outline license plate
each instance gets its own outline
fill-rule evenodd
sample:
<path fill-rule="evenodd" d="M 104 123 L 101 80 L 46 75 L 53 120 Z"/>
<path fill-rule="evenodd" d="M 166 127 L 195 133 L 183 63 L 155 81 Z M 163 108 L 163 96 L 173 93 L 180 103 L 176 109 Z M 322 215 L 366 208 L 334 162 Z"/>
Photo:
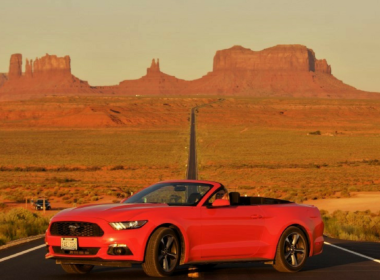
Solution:
<path fill-rule="evenodd" d="M 61 249 L 66 250 L 77 250 L 78 248 L 78 243 L 77 238 L 61 238 Z"/>

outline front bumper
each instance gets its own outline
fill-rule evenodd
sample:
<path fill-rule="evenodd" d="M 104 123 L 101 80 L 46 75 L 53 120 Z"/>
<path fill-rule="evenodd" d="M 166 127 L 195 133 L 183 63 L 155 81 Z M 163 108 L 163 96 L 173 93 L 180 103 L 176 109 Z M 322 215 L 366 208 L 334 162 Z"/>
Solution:
<path fill-rule="evenodd" d="M 46 259 L 69 260 L 84 260 L 86 259 L 94 264 L 105 262 L 141 262 L 144 260 L 145 246 L 149 237 L 150 232 L 149 226 L 146 225 L 141 228 L 137 229 L 122 230 L 118 231 L 112 228 L 107 221 L 95 218 L 89 218 L 79 220 L 74 218 L 72 219 L 65 218 L 65 220 L 60 220 L 54 219 L 54 222 L 62 222 L 66 221 L 79 222 L 85 222 L 94 223 L 100 226 L 104 232 L 103 236 L 99 237 L 56 236 L 51 234 L 50 230 L 50 226 L 46 233 L 45 240 L 47 247 L 47 253 L 45 256 Z M 74 251 L 66 250 L 61 250 L 61 237 L 75 237 L 78 241 L 78 250 Z M 124 254 L 120 255 L 113 254 L 112 248 L 119 247 L 119 246 L 125 250 Z"/>

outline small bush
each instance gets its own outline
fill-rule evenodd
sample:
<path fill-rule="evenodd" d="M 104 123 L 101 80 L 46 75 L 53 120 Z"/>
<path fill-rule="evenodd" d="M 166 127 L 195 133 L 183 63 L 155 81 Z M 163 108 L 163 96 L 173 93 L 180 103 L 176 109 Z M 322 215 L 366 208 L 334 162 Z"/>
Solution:
<path fill-rule="evenodd" d="M 48 226 L 49 222 L 49 218 L 43 217 L 39 214 L 32 212 L 23 208 L 14 208 L 9 211 L 0 213 L 0 245 L 2 245 L 9 241 L 17 239 L 35 235 L 44 233 Z"/>
<path fill-rule="evenodd" d="M 309 132 L 308 135 L 321 135 L 321 131 L 317 130 L 319 131 Z"/>
<path fill-rule="evenodd" d="M 380 237 L 380 213 L 376 214 L 372 213 L 369 211 L 361 211 L 351 212 L 338 210 L 330 214 L 326 211 L 321 210 L 321 214 L 325 225 L 325 233 L 332 237 L 349 240 L 366 241 L 379 241 Z"/>
<path fill-rule="evenodd" d="M 115 171 L 113 170 L 124 170 L 124 166 L 120 165 L 118 165 L 113 167 L 109 170 Z"/>
<path fill-rule="evenodd" d="M 60 178 L 54 177 L 50 179 L 52 180 L 51 181 L 58 183 L 61 183 L 59 184 L 63 183 L 76 182 L 77 180 L 70 178 L 64 177 L 66 178 Z"/>
<path fill-rule="evenodd" d="M 90 166 L 86 168 L 86 171 L 96 171 L 101 170 L 101 167 L 97 166 Z"/>

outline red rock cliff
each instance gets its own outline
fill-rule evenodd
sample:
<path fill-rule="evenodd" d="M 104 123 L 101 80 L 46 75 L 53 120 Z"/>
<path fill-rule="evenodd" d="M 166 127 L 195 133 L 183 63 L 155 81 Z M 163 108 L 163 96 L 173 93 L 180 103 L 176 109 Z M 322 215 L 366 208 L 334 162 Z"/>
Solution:
<path fill-rule="evenodd" d="M 7 74 L 3 73 L 0 73 L 0 88 L 8 79 L 8 78 Z"/>
<path fill-rule="evenodd" d="M 20 54 L 13 54 L 10 59 L 10 64 L 8 76 L 9 80 L 12 80 L 20 78 L 22 75 L 22 55 Z"/>
<path fill-rule="evenodd" d="M 11 56 L 8 80 L 4 82 L 0 89 L 0 93 L 10 95 L 29 95 L 34 94 L 38 95 L 47 94 L 59 94 L 82 93 L 93 93 L 98 91 L 94 88 L 89 86 L 88 83 L 77 78 L 71 74 L 70 57 L 68 56 L 62 57 L 46 54 L 44 57 L 36 58 L 34 62 L 31 60 L 26 59 L 25 72 L 24 76 L 21 69 L 22 61 L 22 54 L 15 54 Z"/>
<path fill-rule="evenodd" d="M 25 77 L 30 78 L 34 77 L 33 76 L 33 74 L 32 65 L 33 65 L 32 60 L 28 61 L 30 60 L 26 59 L 25 73 Z"/>
<path fill-rule="evenodd" d="M 119 86 L 115 91 L 120 94 L 145 95 L 170 95 L 179 94 L 184 87 L 185 81 L 177 78 L 173 76 L 168 75 L 160 71 L 159 59 L 157 59 L 157 63 L 153 58 L 151 65 L 147 70 L 147 74 L 139 79 L 135 80 L 127 80 L 120 82 Z"/>
<path fill-rule="evenodd" d="M 36 58 L 34 62 L 33 67 L 34 73 L 33 71 L 34 76 L 38 77 L 39 76 L 48 74 L 49 75 L 71 75 L 70 57 L 69 56 L 61 57 L 57 57 L 56 55 L 52 55 L 46 54 L 44 57 L 40 58 Z"/>
<path fill-rule="evenodd" d="M 164 73 L 160 69 L 159 60 L 153 59 L 146 75 L 137 80 L 125 80 L 114 86 L 90 87 L 88 83 L 77 78 L 71 74 L 70 56 L 60 57 L 48 54 L 41 58 L 37 58 L 34 62 L 30 60 L 26 61 L 25 76 L 21 72 L 22 58 L 20 54 L 12 55 L 8 80 L 3 79 L 3 84 L 0 88 L 0 94 L 28 94 L 37 96 L 43 94 L 62 94 L 95 93 L 125 95 L 194 95 L 258 96 L 263 97 L 273 96 L 278 97 L 313 97 L 336 98 L 379 98 L 380 94 L 371 94 L 360 91 L 335 78 L 331 73 L 331 68 L 325 59 L 317 59 L 313 50 L 301 45 L 280 45 L 259 51 L 255 51 L 239 46 L 234 47 L 216 52 L 213 63 L 213 70 L 201 78 L 189 82 Z"/>
<path fill-rule="evenodd" d="M 265 71 L 316 71 L 331 74 L 331 69 L 325 60 L 317 60 L 313 51 L 301 45 L 280 45 L 260 51 L 255 51 L 239 46 L 235 46 L 229 49 L 217 51 L 217 52 L 214 58 L 213 71 L 228 70 L 242 70 Z"/>

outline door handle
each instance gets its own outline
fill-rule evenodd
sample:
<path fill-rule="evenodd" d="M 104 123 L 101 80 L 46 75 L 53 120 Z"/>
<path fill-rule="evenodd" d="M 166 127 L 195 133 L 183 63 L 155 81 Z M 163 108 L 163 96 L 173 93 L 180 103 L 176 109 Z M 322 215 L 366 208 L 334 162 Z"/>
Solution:
<path fill-rule="evenodd" d="M 261 219 L 262 217 L 262 216 L 258 214 L 253 214 L 255 215 L 251 215 L 250 218 L 253 219 Z"/>

